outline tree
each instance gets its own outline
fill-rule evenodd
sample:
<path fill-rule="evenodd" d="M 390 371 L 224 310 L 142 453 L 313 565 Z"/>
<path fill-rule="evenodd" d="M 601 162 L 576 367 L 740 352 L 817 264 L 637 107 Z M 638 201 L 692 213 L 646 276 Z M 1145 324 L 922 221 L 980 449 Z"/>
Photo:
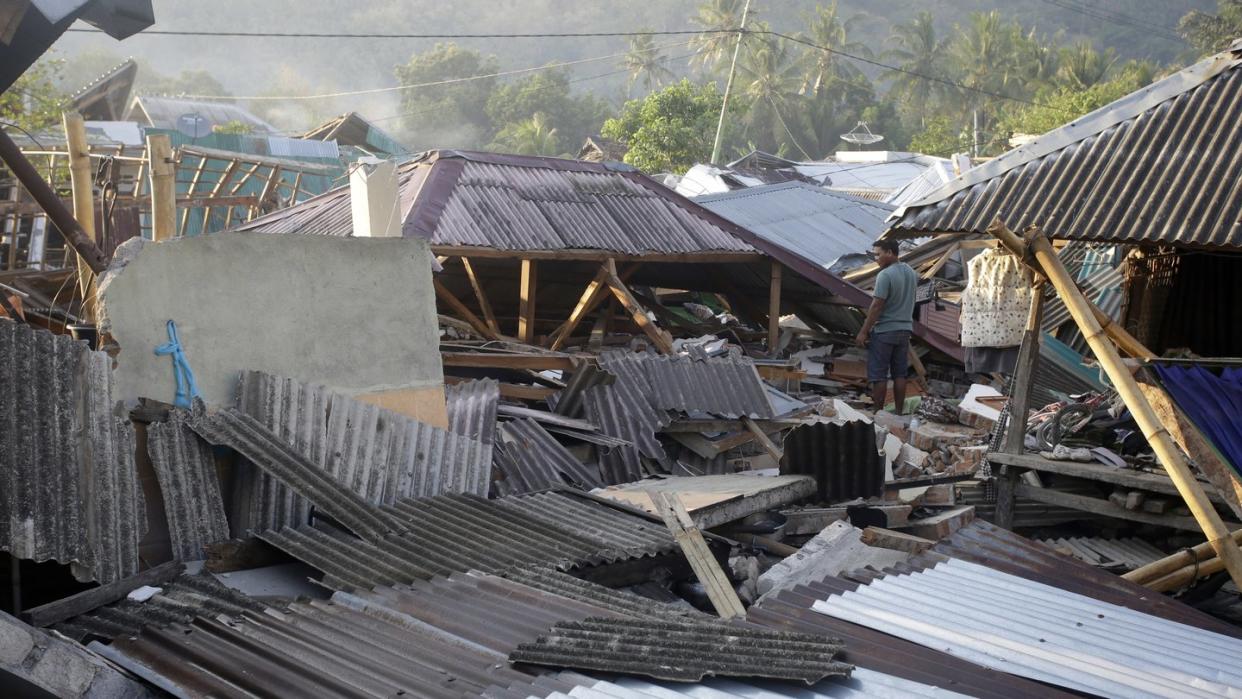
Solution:
<path fill-rule="evenodd" d="M 662 86 L 666 80 L 673 79 L 673 73 L 665 64 L 667 58 L 656 44 L 653 35 L 640 35 L 631 37 L 628 51 L 623 60 L 623 65 L 629 74 L 627 85 L 627 96 L 631 93 L 633 86 L 641 80 L 645 91 L 650 92 L 653 88 Z"/>
<path fill-rule="evenodd" d="M 745 44 L 750 37 L 727 32 L 741 27 L 746 0 L 706 0 L 699 7 L 697 13 L 691 20 L 692 24 L 696 25 L 704 32 L 691 40 L 691 47 L 696 51 L 691 63 L 698 66 L 705 72 L 712 74 L 719 74 L 732 56 L 739 37 Z M 752 9 L 750 14 L 752 18 L 757 12 Z"/>
<path fill-rule="evenodd" d="M 1218 0 L 1218 10 L 1216 15 L 1194 10 L 1182 17 L 1178 25 L 1178 32 L 1193 48 L 1201 53 L 1212 53 L 1224 50 L 1237 38 L 1242 36 L 1242 0 Z"/>
<path fill-rule="evenodd" d="M 1062 55 L 1056 41 L 1043 36 L 1039 36 L 1032 30 L 1024 36 L 1019 36 L 1016 41 L 1017 61 L 1019 74 L 1024 87 L 1028 93 L 1036 93 L 1042 90 L 1051 89 L 1056 86 L 1058 75 L 1062 65 L 1061 59 Z"/>
<path fill-rule="evenodd" d="M 972 13 L 966 27 L 959 27 L 950 48 L 950 56 L 956 80 L 965 87 L 955 97 L 960 109 L 955 111 L 964 120 L 972 119 L 972 112 L 977 116 L 980 130 L 986 134 L 991 132 L 992 122 L 1001 110 L 1006 97 L 1019 92 L 1022 86 L 1016 44 L 1023 34 L 1019 25 L 1005 22 L 997 10 L 985 13 Z"/>
<path fill-rule="evenodd" d="M 778 37 L 763 34 L 746 45 L 739 60 L 734 88 L 740 103 L 746 104 L 744 136 L 758 141 L 767 150 L 774 150 L 783 142 L 789 142 L 808 159 L 813 158 L 799 142 L 796 131 L 802 131 L 803 101 L 801 90 L 803 80 L 797 58 L 791 54 L 787 43 Z M 761 22 L 756 28 L 762 32 L 769 28 Z"/>
<path fill-rule="evenodd" d="M 913 152 L 943 157 L 950 157 L 955 154 L 964 152 L 969 149 L 970 140 L 960 129 L 956 129 L 950 119 L 941 115 L 928 118 L 924 129 L 911 138 L 909 149 Z"/>
<path fill-rule="evenodd" d="M 587 137 L 595 133 L 599 126 L 612 112 L 608 105 L 592 95 L 572 95 L 569 73 L 563 68 L 539 72 L 497 88 L 487 100 L 486 114 L 495 131 L 496 137 L 511 125 L 527 122 L 537 113 L 543 113 L 547 123 L 556 127 L 558 141 L 556 152 L 575 150 Z"/>
<path fill-rule="evenodd" d="M 233 135 L 244 135 L 253 133 L 253 126 L 239 120 L 232 120 L 222 124 L 216 125 L 212 128 L 213 133 Z"/>
<path fill-rule="evenodd" d="M 891 88 L 894 95 L 918 117 L 920 126 L 926 127 L 929 110 L 933 102 L 946 94 L 946 85 L 920 76 L 943 77 L 948 46 L 945 41 L 937 38 L 932 15 L 927 12 L 920 12 L 910 23 L 893 25 L 890 41 L 892 47 L 886 54 L 889 59 L 894 60 L 902 72 L 895 72 Z"/>
<path fill-rule="evenodd" d="M 550 126 L 547 115 L 538 111 L 531 118 L 518 122 L 511 123 L 499 132 L 489 149 L 524 155 L 554 156 L 561 152 L 556 128 Z"/>
<path fill-rule="evenodd" d="M 1085 89 L 1077 89 L 1065 86 L 1052 93 L 1043 95 L 1040 104 L 1024 107 L 1006 116 L 1001 123 L 1002 130 L 1008 133 L 1041 134 L 1054 129 L 1117 100 L 1149 84 L 1151 80 L 1151 72 L 1145 64 L 1137 62 L 1126 67 L 1114 80 L 1098 83 Z"/>
<path fill-rule="evenodd" d="M 60 59 L 38 61 L 23 74 L 5 91 L 0 93 L 0 121 L 15 125 L 24 131 L 35 132 L 55 127 L 60 124 L 63 105 L 66 95 L 56 87 L 62 63 Z"/>
<path fill-rule="evenodd" d="M 415 86 L 402 91 L 402 107 L 406 115 L 405 122 L 413 148 L 429 148 L 452 144 L 429 142 L 430 138 L 452 136 L 463 146 L 485 142 L 493 129 L 486 108 L 490 96 L 496 89 L 495 77 L 462 81 L 466 77 L 494 74 L 500 70 L 495 56 L 485 56 L 476 51 L 462 48 L 452 43 L 438 43 L 429 51 L 412 56 L 408 63 L 396 67 L 395 73 L 400 85 Z M 451 128 L 429 129 L 424 127 L 429 121 Z"/>
<path fill-rule="evenodd" d="M 859 89 L 860 84 L 866 81 L 860 70 L 838 54 L 843 52 L 870 58 L 872 53 L 868 47 L 860 42 L 850 40 L 848 33 L 858 21 L 858 15 L 842 20 L 839 13 L 837 0 L 826 7 L 817 5 L 815 12 L 805 18 L 809 31 L 802 34 L 801 38 L 818 48 L 811 48 L 804 52 L 802 60 L 803 76 L 802 92 L 818 98 L 837 91 L 846 92 Z M 871 87 L 868 82 L 865 89 L 869 92 Z"/>
<path fill-rule="evenodd" d="M 628 147 L 625 162 L 649 173 L 672 172 L 682 173 L 694 164 L 710 158 L 716 124 L 723 98 L 713 83 L 697 85 L 683 78 L 681 81 L 643 98 L 626 102 L 620 115 L 605 122 L 601 131 L 602 136 L 621 142 Z"/>
<path fill-rule="evenodd" d="M 1061 49 L 1061 56 L 1059 78 L 1062 85 L 1075 90 L 1085 90 L 1105 81 L 1117 60 L 1115 48 L 1110 47 L 1103 52 L 1099 52 L 1088 41 L 1081 41 L 1073 46 Z"/>

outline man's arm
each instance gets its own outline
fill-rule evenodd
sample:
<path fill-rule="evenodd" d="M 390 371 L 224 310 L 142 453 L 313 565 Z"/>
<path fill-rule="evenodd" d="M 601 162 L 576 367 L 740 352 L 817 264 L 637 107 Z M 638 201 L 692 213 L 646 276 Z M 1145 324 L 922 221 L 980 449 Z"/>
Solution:
<path fill-rule="evenodd" d="M 886 303 L 886 298 L 874 297 L 868 311 L 863 325 L 855 339 L 856 343 L 860 346 L 865 346 L 868 340 L 872 329 L 876 323 Z"/>

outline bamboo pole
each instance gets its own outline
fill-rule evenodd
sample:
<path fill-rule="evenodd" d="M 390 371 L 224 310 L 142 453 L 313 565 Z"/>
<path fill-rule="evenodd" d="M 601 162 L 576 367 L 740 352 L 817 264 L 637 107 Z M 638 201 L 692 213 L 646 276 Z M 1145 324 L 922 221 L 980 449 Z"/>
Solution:
<path fill-rule="evenodd" d="M 92 168 L 84 121 L 78 112 L 64 112 L 62 118 L 67 140 L 67 151 L 69 162 L 74 216 L 84 232 L 92 241 L 96 239 Z M 79 287 L 83 299 L 82 313 L 86 321 L 93 323 L 97 317 L 95 296 L 96 274 L 81 256 L 75 253 Z"/>
<path fill-rule="evenodd" d="M 1025 246 L 1034 256 L 1036 271 L 1042 272 L 1058 292 L 1099 362 L 1118 391 L 1144 435 L 1190 509 L 1213 549 L 1222 560 L 1234 583 L 1242 587 L 1242 552 L 1231 537 L 1224 523 L 1191 471 L 1185 458 L 1142 393 L 1135 379 L 1123 362 L 1115 346 L 1108 340 L 1089 303 L 1082 295 L 1045 235 L 1036 228 Z M 1016 235 L 998 220 L 987 230 L 1009 247 L 1015 240 L 1022 246 Z M 1029 266 L 1032 262 L 1024 257 Z"/>
<path fill-rule="evenodd" d="M 152 239 L 157 242 L 171 239 L 176 234 L 176 188 L 175 177 L 176 171 L 170 137 L 165 134 L 152 134 L 147 137 L 147 151 L 150 162 L 149 172 L 150 178 L 152 229 Z"/>
<path fill-rule="evenodd" d="M 1193 569 L 1197 560 L 1201 570 L 1206 570 L 1205 565 L 1215 560 L 1220 567 L 1219 559 L 1214 557 L 1214 553 L 1209 543 L 1205 542 L 1191 548 L 1185 549 L 1131 571 L 1120 576 L 1127 580 L 1147 586 L 1152 583 L 1184 569 Z M 1233 540 L 1242 546 L 1242 528 L 1232 533 Z"/>

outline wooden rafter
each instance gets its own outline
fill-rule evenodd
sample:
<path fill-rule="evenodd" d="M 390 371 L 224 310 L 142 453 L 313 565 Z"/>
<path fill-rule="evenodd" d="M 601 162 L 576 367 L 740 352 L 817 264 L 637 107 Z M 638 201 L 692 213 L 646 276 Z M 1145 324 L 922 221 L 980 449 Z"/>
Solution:
<path fill-rule="evenodd" d="M 236 159 L 228 164 L 218 180 L 212 188 L 209 194 L 210 199 L 217 198 L 234 175 L 240 164 Z M 203 208 L 203 214 L 202 231 L 206 233 L 209 229 L 210 214 L 213 208 L 211 204 L 204 203 Z"/>
<path fill-rule="evenodd" d="M 673 350 L 671 336 L 653 323 L 646 315 L 646 311 L 629 290 L 616 273 L 615 261 L 609 259 L 603 264 L 607 274 L 606 283 L 616 299 L 628 312 L 635 323 L 651 340 L 660 352 L 666 354 L 671 354 Z"/>
<path fill-rule="evenodd" d="M 484 317 L 486 324 L 494 331 L 499 334 L 500 330 L 494 314 L 492 306 L 484 291 L 483 287 L 470 262 L 469 258 L 465 257 L 460 258 L 466 274 Z"/>
<path fill-rule="evenodd" d="M 501 339 L 501 335 L 497 332 L 492 330 L 485 322 L 481 320 L 459 299 L 446 288 L 440 280 L 433 278 L 433 283 L 437 296 L 451 307 L 459 317 L 469 323 L 474 330 L 484 337 L 495 340 Z"/>
<path fill-rule="evenodd" d="M 568 320 L 552 333 L 554 340 L 551 345 L 551 349 L 560 349 L 570 338 L 582 319 L 590 315 L 602 301 L 610 298 L 606 282 L 606 268 L 601 266 L 600 270 L 592 281 L 588 284 Z M 632 263 L 619 273 L 619 278 L 626 283 L 639 267 L 638 263 Z"/>
<path fill-rule="evenodd" d="M 203 155 L 199 155 L 199 160 L 198 165 L 190 181 L 187 194 L 192 197 L 196 192 L 198 185 L 201 180 L 208 158 Z M 179 235 L 185 236 L 190 213 L 188 206 L 182 213 L 181 221 L 179 227 Z"/>

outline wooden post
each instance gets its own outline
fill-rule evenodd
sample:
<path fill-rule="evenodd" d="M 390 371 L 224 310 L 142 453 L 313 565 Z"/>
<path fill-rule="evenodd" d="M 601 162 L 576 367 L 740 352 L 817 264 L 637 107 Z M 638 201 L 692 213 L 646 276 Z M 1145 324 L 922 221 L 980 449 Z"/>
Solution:
<path fill-rule="evenodd" d="M 772 260 L 771 265 L 768 314 L 768 329 L 767 348 L 769 356 L 776 357 L 780 331 L 781 290 L 782 272 L 782 266 L 778 261 Z"/>
<path fill-rule="evenodd" d="M 701 532 L 676 494 L 662 491 L 647 491 L 658 513 L 681 548 L 697 578 L 703 587 L 721 619 L 729 619 L 744 616 L 745 609 L 728 579 L 709 549 Z"/>
<path fill-rule="evenodd" d="M 157 242 L 171 239 L 176 234 L 176 170 L 170 138 L 165 134 L 152 134 L 147 137 L 147 150 L 149 163 L 151 200 L 152 232 L 152 239 Z"/>
<path fill-rule="evenodd" d="M 68 246 L 83 259 L 89 269 L 98 274 L 106 270 L 107 260 L 92 237 L 87 235 L 81 223 L 77 221 L 40 173 L 30 162 L 7 133 L 0 129 L 0 157 L 61 233 Z"/>
<path fill-rule="evenodd" d="M 768 454 L 779 464 L 783 456 L 783 451 L 780 446 L 775 444 L 753 418 L 744 415 L 742 419 L 747 428 Z"/>
<path fill-rule="evenodd" d="M 588 284 L 568 319 L 555 334 L 555 338 L 550 347 L 554 351 L 560 349 L 572 334 L 583 318 L 593 310 L 606 295 L 606 282 L 608 273 L 606 267 L 601 266 L 594 279 Z"/>
<path fill-rule="evenodd" d="M 1003 449 L 1007 454 L 1022 454 L 1024 449 L 1024 441 L 1030 409 L 1030 396 L 1038 363 L 1043 303 L 1043 282 L 1037 282 L 1032 289 L 1027 321 L 1012 383 L 1012 394 L 1009 400 L 1009 421 Z M 1011 465 L 1002 465 L 997 480 L 997 503 L 994 523 L 999 527 L 1012 530 L 1019 468 Z"/>
<path fill-rule="evenodd" d="M 84 121 L 81 115 L 75 112 L 66 112 L 62 115 L 67 141 L 67 151 L 69 160 L 74 214 L 84 232 L 92 241 L 96 240 L 92 168 Z M 95 273 L 80 256 L 76 256 L 79 287 L 83 300 L 82 312 L 88 323 L 96 320 Z"/>
<path fill-rule="evenodd" d="M 534 344 L 535 332 L 536 297 L 537 277 L 537 262 L 532 259 L 521 259 L 520 291 L 520 303 L 518 323 L 518 339 L 522 342 L 529 344 Z"/>
<path fill-rule="evenodd" d="M 629 313 L 634 321 L 644 333 L 648 336 L 659 351 L 664 354 L 672 354 L 672 338 L 663 330 L 657 326 L 647 317 L 646 312 L 617 275 L 614 260 L 610 259 L 604 264 L 608 272 L 607 283 L 614 296 Z"/>
<path fill-rule="evenodd" d="M 1136 422 L 1183 498 L 1236 585 L 1242 587 L 1242 551 L 1229 535 L 1224 523 L 1191 471 L 1184 457 L 1139 388 L 1135 379 L 1122 361 L 1117 349 L 1108 339 L 1094 312 L 1064 267 L 1048 239 L 1041 231 L 1034 229 L 1026 246 L 1033 254 L 1039 268 L 1058 292 L 1099 362 L 1131 412 Z M 988 230 L 1005 244 L 1005 232 L 1014 239 L 1018 238 L 998 220 Z"/>
<path fill-rule="evenodd" d="M 460 258 L 485 320 L 486 324 L 496 333 L 500 332 L 491 304 L 483 289 L 481 283 L 472 267 L 469 258 L 463 256 Z"/>

